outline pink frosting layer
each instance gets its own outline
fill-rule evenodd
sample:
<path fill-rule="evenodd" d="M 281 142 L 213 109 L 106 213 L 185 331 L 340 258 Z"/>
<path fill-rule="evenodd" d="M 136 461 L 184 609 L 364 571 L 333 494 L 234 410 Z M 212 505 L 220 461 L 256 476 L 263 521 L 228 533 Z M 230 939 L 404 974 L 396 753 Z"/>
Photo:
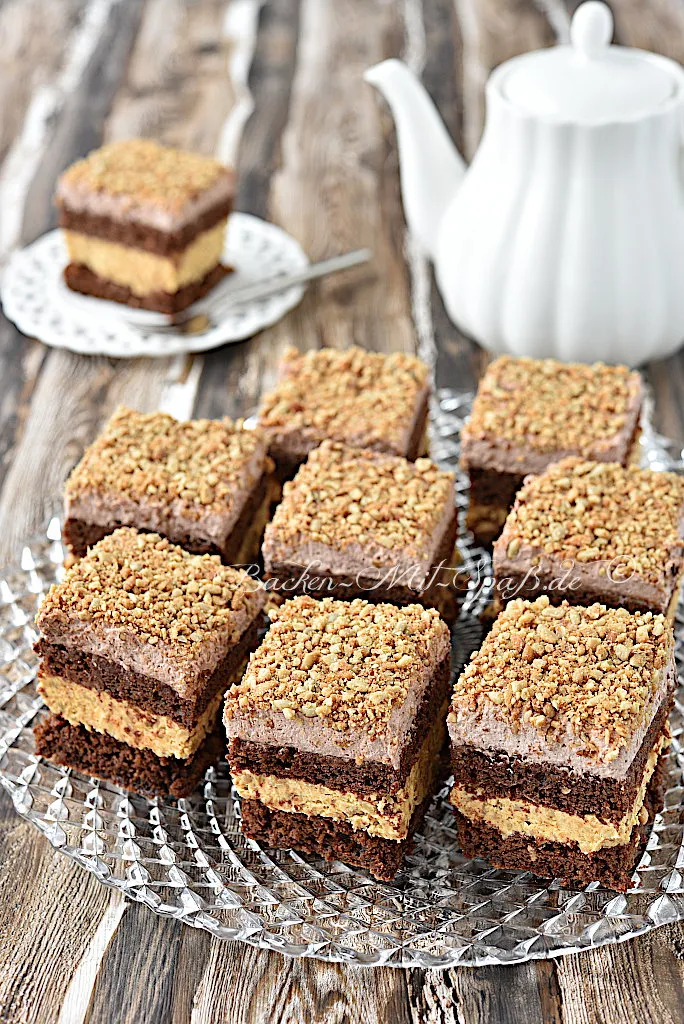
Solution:
<path fill-rule="evenodd" d="M 656 713 L 676 684 L 676 671 L 673 651 L 666 669 L 659 673 L 653 698 L 645 711 L 642 723 L 621 749 L 617 758 L 607 763 L 587 756 L 584 739 L 568 729 L 554 744 L 547 744 L 543 736 L 533 726 L 520 724 L 518 733 L 513 733 L 509 722 L 501 718 L 497 707 L 488 701 L 486 707 L 475 712 L 459 709 L 458 714 L 451 713 L 448 722 L 451 743 L 455 746 L 469 745 L 493 754 L 501 752 L 530 762 L 570 768 L 576 772 L 618 780 L 624 778 L 642 743 Z M 598 743 L 601 737 L 594 737 Z"/>
<path fill-rule="evenodd" d="M 541 473 L 550 465 L 568 456 L 577 455 L 603 462 L 618 462 L 624 464 L 630 448 L 630 442 L 636 431 L 643 399 L 643 389 L 640 385 L 633 398 L 627 411 L 623 427 L 613 437 L 597 440 L 582 450 L 563 448 L 553 451 L 540 451 L 531 446 L 520 446 L 500 438 L 465 438 L 462 446 L 461 457 L 463 465 L 467 468 L 487 469 L 496 472 L 522 476 Z"/>
<path fill-rule="evenodd" d="M 57 200 L 72 212 L 85 213 L 99 217 L 106 217 L 121 223 L 136 223 L 171 233 L 183 228 L 215 206 L 231 198 L 235 189 L 234 174 L 227 168 L 211 186 L 185 203 L 180 210 L 174 212 L 154 202 L 133 199 L 127 195 L 113 195 L 103 191 L 95 191 L 82 184 L 76 184 L 62 178 L 57 187 Z"/>
<path fill-rule="evenodd" d="M 400 764 L 401 754 L 409 739 L 421 701 L 432 680 L 437 667 L 449 653 L 449 636 L 442 632 L 431 644 L 428 657 L 420 673 L 414 681 L 403 704 L 394 710 L 383 730 L 373 739 L 364 731 L 339 732 L 327 725 L 323 719 L 298 716 L 288 721 L 280 712 L 240 715 L 236 708 L 233 717 L 224 722 L 228 737 L 270 746 L 291 746 L 301 751 L 320 755 L 381 762 L 397 770 Z"/>

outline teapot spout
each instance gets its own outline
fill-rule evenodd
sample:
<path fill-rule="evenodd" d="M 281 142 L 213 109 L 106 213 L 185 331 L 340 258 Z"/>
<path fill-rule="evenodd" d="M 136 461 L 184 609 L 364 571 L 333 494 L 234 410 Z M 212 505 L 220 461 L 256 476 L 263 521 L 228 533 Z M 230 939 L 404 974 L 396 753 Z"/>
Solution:
<path fill-rule="evenodd" d="M 409 228 L 427 254 L 434 258 L 440 226 L 447 208 L 465 174 L 465 163 L 453 144 L 435 107 L 424 87 L 404 63 L 396 59 L 388 59 L 366 71 L 363 79 L 378 88 L 388 103 L 395 120 L 399 149 L 402 196 L 405 214 Z"/>

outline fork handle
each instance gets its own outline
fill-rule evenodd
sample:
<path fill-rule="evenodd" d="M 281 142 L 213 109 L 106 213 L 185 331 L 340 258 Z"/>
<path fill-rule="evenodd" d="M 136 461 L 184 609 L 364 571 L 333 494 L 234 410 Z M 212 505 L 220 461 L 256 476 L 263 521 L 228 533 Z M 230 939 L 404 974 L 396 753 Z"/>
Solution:
<path fill-rule="evenodd" d="M 230 309 L 234 306 L 261 299 L 294 286 L 304 284 L 326 275 L 368 262 L 373 255 L 371 250 L 365 248 L 356 250 L 315 263 L 296 273 L 280 275 L 236 290 L 221 303 L 222 310 Z"/>

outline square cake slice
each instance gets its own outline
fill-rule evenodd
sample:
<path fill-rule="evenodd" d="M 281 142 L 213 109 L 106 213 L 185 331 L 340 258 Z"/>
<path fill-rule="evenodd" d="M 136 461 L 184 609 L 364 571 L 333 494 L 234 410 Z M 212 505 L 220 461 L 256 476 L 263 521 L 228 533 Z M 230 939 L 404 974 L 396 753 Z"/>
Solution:
<path fill-rule="evenodd" d="M 424 457 L 413 463 L 403 458 L 344 446 L 337 442 L 326 441 L 312 452 L 292 480 L 284 484 L 283 498 L 266 529 L 263 548 L 264 577 L 277 591 L 291 596 L 301 593 L 349 600 L 359 597 L 375 602 L 386 601 L 402 605 L 418 602 L 438 608 L 446 618 L 457 614 L 456 585 L 459 581 L 454 551 L 457 532 L 457 512 L 454 501 L 455 478 Z"/>
<path fill-rule="evenodd" d="M 427 450 L 426 432 L 429 392 L 428 368 L 418 358 L 401 353 L 383 354 L 371 352 L 355 347 L 346 350 L 322 349 L 301 354 L 291 346 L 285 351 L 275 389 L 263 398 L 259 413 L 259 423 L 268 437 L 270 454 L 274 460 L 280 480 L 291 478 L 311 450 L 327 439 L 342 442 L 349 446 L 402 456 L 412 460 Z"/>
<path fill-rule="evenodd" d="M 470 502 L 467 524 L 479 543 L 488 545 L 498 536 L 525 476 L 540 473 L 554 462 L 571 455 L 594 460 L 626 464 L 638 460 L 639 421 L 644 389 L 639 374 L 621 366 L 567 364 L 551 359 L 539 360 L 502 356 L 490 364 L 480 382 L 471 415 L 462 432 L 461 460 L 470 477 Z"/>
<path fill-rule="evenodd" d="M 285 603 L 275 614 L 273 624 L 251 661 L 244 679 L 227 693 L 224 721 L 229 740 L 228 759 L 233 780 L 242 800 L 242 827 L 246 835 L 276 848 L 293 849 L 364 867 L 378 879 L 392 880 L 424 815 L 442 772 L 450 678 L 450 638 L 448 629 L 435 610 L 413 605 L 402 608 L 358 600 L 347 602 L 301 596 Z"/>
<path fill-rule="evenodd" d="M 467 857 L 483 857 L 495 866 L 588 884 L 594 881 L 621 891 L 627 890 L 647 842 L 649 827 L 662 804 L 664 763 L 670 737 L 668 723 L 676 681 L 673 630 L 664 616 L 594 605 L 584 608 L 565 603 L 554 607 L 544 595 L 533 602 L 515 600 L 509 603 L 455 685 L 448 722 L 454 783 L 450 799 L 456 811 L 460 846 Z"/>
<path fill-rule="evenodd" d="M 66 485 L 64 539 L 77 558 L 104 536 L 123 524 L 159 533 L 194 553 L 217 553 L 226 564 L 249 564 L 255 561 L 273 500 L 278 492 L 264 438 L 258 431 L 244 429 L 229 419 L 178 421 L 162 412 L 145 414 L 120 407 L 71 473 Z"/>
<path fill-rule="evenodd" d="M 222 565 L 216 555 L 192 555 L 157 535 L 123 527 L 99 542 L 51 588 L 37 614 L 40 691 L 51 713 L 35 727 L 36 753 L 54 762 L 115 783 L 136 792 L 179 797 L 190 794 L 206 768 L 221 756 L 220 707 L 227 687 L 241 678 L 249 654 L 257 647 L 265 595 L 262 587 L 245 573 Z"/>
<path fill-rule="evenodd" d="M 665 614 L 673 622 L 679 596 L 684 565 L 684 479 L 676 474 L 569 457 L 551 466 L 542 474 L 527 478 L 494 548 L 494 568 L 497 598 L 500 603 L 512 596 L 530 598 L 546 593 L 554 605 L 564 599 L 573 604 L 588 605 L 597 601 L 610 606 Z"/>
<path fill-rule="evenodd" d="M 69 258 L 64 280 L 71 289 L 85 294 L 167 314 L 178 313 L 206 294 L 227 272 L 221 265 L 226 222 L 233 205 L 235 186 L 233 171 L 207 156 L 172 149 L 144 139 L 131 139 L 107 144 L 71 166 L 59 179 L 56 198 Z"/>

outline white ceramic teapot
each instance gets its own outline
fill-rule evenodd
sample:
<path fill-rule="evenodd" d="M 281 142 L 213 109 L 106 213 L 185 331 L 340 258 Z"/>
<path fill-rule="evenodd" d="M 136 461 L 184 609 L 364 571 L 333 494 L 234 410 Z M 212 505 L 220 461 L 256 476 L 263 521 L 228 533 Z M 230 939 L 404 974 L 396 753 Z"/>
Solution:
<path fill-rule="evenodd" d="M 638 363 L 670 354 L 684 341 L 684 176 L 682 172 L 684 73 L 677 63 L 652 53 L 610 45 L 613 25 L 609 7 L 593 0 L 579 7 L 572 21 L 571 44 L 517 56 L 495 69 L 486 85 L 487 115 L 482 141 L 469 169 L 456 151 L 426 91 L 403 63 L 390 59 L 368 70 L 364 76 L 386 96 L 397 125 L 403 200 L 409 227 L 434 262 L 438 285 L 451 320 L 490 351 L 568 360 Z"/>

